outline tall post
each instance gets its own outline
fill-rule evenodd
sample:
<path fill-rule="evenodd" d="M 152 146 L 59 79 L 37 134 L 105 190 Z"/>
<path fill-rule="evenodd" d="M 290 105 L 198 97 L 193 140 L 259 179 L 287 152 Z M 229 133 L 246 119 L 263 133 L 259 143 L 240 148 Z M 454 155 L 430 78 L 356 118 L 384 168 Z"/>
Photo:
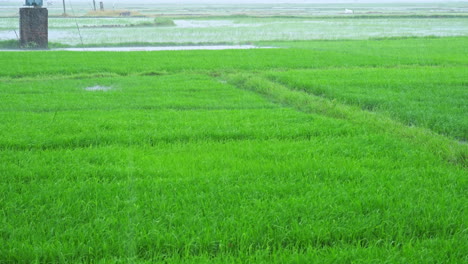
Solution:
<path fill-rule="evenodd" d="M 65 0 L 63 0 L 63 16 L 67 16 L 66 11 L 66 7 Z"/>
<path fill-rule="evenodd" d="M 93 3 L 94 11 L 96 11 L 96 2 L 97 1 L 93 0 Z"/>

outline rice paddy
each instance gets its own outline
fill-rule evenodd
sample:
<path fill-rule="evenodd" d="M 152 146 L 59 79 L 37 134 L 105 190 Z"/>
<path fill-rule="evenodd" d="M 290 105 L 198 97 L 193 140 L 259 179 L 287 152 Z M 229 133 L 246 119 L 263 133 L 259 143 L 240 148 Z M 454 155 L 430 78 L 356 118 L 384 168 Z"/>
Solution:
<path fill-rule="evenodd" d="M 103 45 L 129 43 L 176 44 L 234 44 L 264 41 L 275 41 L 367 39 L 390 37 L 467 36 L 468 28 L 468 20 L 466 14 L 468 6 L 465 2 L 427 3 L 401 3 L 397 5 L 386 3 L 332 3 L 325 5 L 314 1 L 294 4 L 268 3 L 221 4 L 213 2 L 174 4 L 169 3 L 119 2 L 107 7 L 107 11 L 124 10 L 138 14 L 132 17 L 119 16 L 115 17 L 95 16 L 86 15 L 91 7 L 89 1 L 80 1 L 68 6 L 68 17 L 60 17 L 63 12 L 59 4 L 49 5 L 49 41 L 66 45 Z M 18 39 L 19 33 L 18 12 L 19 4 L 8 0 L 0 4 L 0 41 Z M 154 26 L 155 17 L 174 22 L 175 26 L 165 27 Z M 351 10 L 353 14 L 346 14 L 344 10 Z"/>
<path fill-rule="evenodd" d="M 426 17 L 434 7 L 417 4 L 402 4 L 393 10 L 382 4 L 345 6 L 341 4 L 318 8 L 304 4 L 286 5 L 256 4 L 237 6 L 215 4 L 202 7 L 168 5 L 146 5 L 136 2 L 124 8 L 149 16 L 125 18 L 50 18 L 51 46 L 145 46 L 249 43 L 253 47 L 270 47 L 266 49 L 107 52 L 53 51 L 0 52 L 0 263 L 468 263 L 467 203 L 468 171 L 468 60 L 465 9 L 464 3 L 446 2 L 433 12 L 441 17 Z M 0 19 L 0 44 L 13 47 L 17 17 Z M 176 23 L 172 27 L 130 26 L 155 21 L 150 15 L 161 9 Z M 366 17 L 345 17 L 341 13 L 346 7 Z M 90 8 L 77 5 L 76 16 L 82 16 Z M 188 17 L 187 13 L 210 13 L 202 17 Z M 10 12 L 2 1 L 0 15 Z M 84 42 L 76 39 L 77 23 Z M 61 11 L 51 8 L 52 16 Z"/>
<path fill-rule="evenodd" d="M 305 42 L 284 43 L 290 49 L 108 53 L 41 52 L 0 54 L 7 66 L 0 72 L 0 176 L 0 258 L 3 263 L 30 262 L 175 262 L 188 263 L 211 262 L 372 262 L 376 261 L 458 263 L 467 261 L 466 205 L 467 171 L 466 120 L 466 38 L 395 39 L 367 41 Z M 353 59 L 356 53 L 368 53 L 367 58 Z M 370 56 L 384 50 L 386 56 Z M 448 56 L 438 53 L 446 49 Z"/>
<path fill-rule="evenodd" d="M 464 18 L 384 18 L 365 18 L 361 19 L 345 18 L 259 18 L 189 19 L 174 19 L 175 26 L 169 27 L 149 27 L 144 24 L 153 22 L 154 18 L 80 18 L 76 19 L 50 18 L 49 38 L 51 42 L 73 45 L 132 43 L 171 43 L 175 44 L 194 43 L 246 43 L 260 41 L 286 40 L 291 41 L 299 40 L 342 39 L 361 39 L 409 36 L 417 37 L 434 36 L 465 36 L 468 31 L 468 19 Z M 18 31 L 18 18 L 1 18 L 0 23 L 0 40 L 17 39 Z M 142 26 L 128 26 L 142 24 Z"/>

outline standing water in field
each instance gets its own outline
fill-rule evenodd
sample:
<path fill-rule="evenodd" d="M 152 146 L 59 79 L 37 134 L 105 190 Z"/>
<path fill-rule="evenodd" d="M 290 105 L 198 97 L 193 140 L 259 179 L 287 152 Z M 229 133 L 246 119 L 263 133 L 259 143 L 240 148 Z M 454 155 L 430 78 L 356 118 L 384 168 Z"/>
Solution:
<path fill-rule="evenodd" d="M 468 6 L 465 1 L 448 1 L 433 0 L 425 2 L 412 0 L 399 3 L 379 3 L 382 1 L 350 1 L 320 1 L 308 0 L 301 3 L 290 3 L 286 0 L 280 1 L 247 1 L 241 4 L 231 1 L 227 2 L 210 0 L 213 4 L 202 4 L 184 0 L 183 6 L 179 3 L 163 4 L 158 1 L 118 1 L 109 12 L 95 17 L 88 12 L 92 9 L 91 0 L 74 0 L 73 16 L 62 17 L 61 5 L 51 3 L 60 1 L 45 1 L 50 12 L 49 23 L 49 42 L 73 45 L 82 44 L 96 46 L 110 44 L 121 46 L 136 43 L 154 44 L 157 46 L 173 44 L 178 46 L 185 44 L 201 45 L 226 43 L 235 44 L 259 41 L 276 41 L 356 39 L 383 38 L 391 37 L 468 36 Z M 21 1 L 11 0 L 0 1 L 0 41 L 18 39 L 18 19 L 15 14 L 21 5 Z M 155 26 L 155 21 L 159 17 L 173 22 L 175 26 Z M 346 13 L 346 10 L 353 10 L 353 14 Z"/>
<path fill-rule="evenodd" d="M 91 51 L 95 52 L 102 51 L 125 52 L 134 51 L 170 51 L 193 50 L 234 50 L 257 49 L 266 49 L 272 47 L 259 47 L 252 45 L 211 45 L 201 46 L 177 46 L 155 47 L 106 47 L 84 48 L 69 48 L 57 49 L 55 50 L 74 51 Z"/>
<path fill-rule="evenodd" d="M 133 19 L 140 21 L 142 18 L 125 18 L 121 27 L 103 27 L 98 25 L 108 22 L 101 18 L 89 19 L 81 18 L 77 19 L 83 43 L 89 45 L 134 43 L 183 44 L 196 44 L 243 43 L 257 41 L 332 39 L 365 39 L 379 37 L 393 37 L 410 36 L 414 37 L 435 36 L 463 36 L 468 34 L 468 23 L 466 18 L 422 18 L 418 19 L 402 17 L 398 18 L 372 17 L 374 18 L 337 18 L 333 19 L 315 18 L 241 18 L 220 20 L 194 19 L 174 20 L 176 27 L 162 27 L 140 26 L 130 27 L 125 25 Z M 49 41 L 52 42 L 73 45 L 82 44 L 76 28 L 69 24 L 69 19 L 59 18 L 50 18 Z M 16 39 L 15 28 L 17 27 L 16 18 L 5 18 L 0 20 L 0 41 Z M 66 23 L 66 27 L 60 23 Z M 111 23 L 118 23 L 116 20 Z"/>
<path fill-rule="evenodd" d="M 84 88 L 85 91 L 108 91 L 112 90 L 112 87 L 111 87 L 96 85 L 97 86 L 89 87 Z"/>

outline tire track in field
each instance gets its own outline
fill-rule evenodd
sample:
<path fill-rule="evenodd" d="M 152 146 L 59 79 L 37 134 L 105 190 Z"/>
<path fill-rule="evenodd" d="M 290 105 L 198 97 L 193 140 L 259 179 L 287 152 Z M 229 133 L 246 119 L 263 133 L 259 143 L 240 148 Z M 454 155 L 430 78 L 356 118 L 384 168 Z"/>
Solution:
<path fill-rule="evenodd" d="M 252 91 L 257 93 L 273 103 L 292 108 L 302 112 L 318 114 L 333 118 L 345 120 L 361 126 L 365 126 L 372 130 L 385 134 L 395 136 L 426 151 L 431 153 L 450 163 L 463 168 L 468 168 L 468 145 L 446 137 L 436 133 L 428 129 L 416 127 L 410 127 L 402 123 L 388 117 L 353 106 L 342 104 L 332 100 L 302 91 L 297 91 L 283 85 L 267 79 L 257 74 L 240 73 L 223 76 L 229 83 L 239 89 Z"/>

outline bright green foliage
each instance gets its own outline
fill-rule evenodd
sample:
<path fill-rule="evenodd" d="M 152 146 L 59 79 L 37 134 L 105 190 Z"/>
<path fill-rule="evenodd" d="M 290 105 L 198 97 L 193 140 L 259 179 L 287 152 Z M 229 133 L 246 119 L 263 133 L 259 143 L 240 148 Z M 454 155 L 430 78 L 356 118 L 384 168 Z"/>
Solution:
<path fill-rule="evenodd" d="M 99 75 L 106 74 L 120 75 L 139 74 L 157 74 L 163 72 L 196 71 L 280 70 L 312 68 L 387 67 L 399 67 L 408 65 L 417 66 L 467 66 L 468 56 L 466 45 L 468 37 L 460 38 L 391 39 L 368 41 L 325 41 L 303 42 L 264 42 L 265 46 L 295 47 L 291 49 L 233 50 L 209 51 L 198 51 L 146 52 L 122 52 L 117 55 L 113 52 L 47 52 L 1 53 L 1 60 L 9 64 L 0 71 L 0 77 L 13 77 L 40 76 L 44 78 L 52 78 L 56 76 L 87 74 Z"/>
<path fill-rule="evenodd" d="M 331 99 L 336 99 L 343 103 L 357 105 L 365 109 L 373 111 L 384 112 L 410 126 L 426 127 L 442 134 L 452 136 L 466 141 L 468 137 L 468 100 L 467 71 L 466 67 L 433 67 L 428 67 L 368 68 L 338 69 L 300 70 L 269 74 L 271 78 L 288 86 Z"/>
<path fill-rule="evenodd" d="M 351 262 L 428 263 L 464 263 L 467 259 L 467 145 L 422 127 L 406 125 L 406 109 L 437 113 L 444 122 L 452 115 L 454 131 L 467 131 L 457 103 L 466 99 L 464 67 L 467 62 L 462 53 L 465 38 L 452 39 L 422 39 L 344 42 L 288 43 L 305 47 L 282 50 L 157 52 L 135 53 L 78 53 L 62 52 L 0 53 L 0 58 L 7 66 L 0 75 L 0 263 L 90 262 L 247 263 L 347 263 Z M 445 45 L 451 45 L 454 56 L 442 57 L 437 53 Z M 367 54 L 364 49 L 349 53 L 357 46 L 368 46 L 368 56 L 357 57 L 356 53 Z M 373 56 L 389 45 L 396 46 L 383 56 Z M 407 102 L 407 109 L 391 100 L 401 93 L 398 103 Z M 375 98 L 377 103 L 370 107 L 360 103 Z M 424 94 L 424 84 L 435 100 Z M 437 90 L 443 86 L 455 95 Z"/>

